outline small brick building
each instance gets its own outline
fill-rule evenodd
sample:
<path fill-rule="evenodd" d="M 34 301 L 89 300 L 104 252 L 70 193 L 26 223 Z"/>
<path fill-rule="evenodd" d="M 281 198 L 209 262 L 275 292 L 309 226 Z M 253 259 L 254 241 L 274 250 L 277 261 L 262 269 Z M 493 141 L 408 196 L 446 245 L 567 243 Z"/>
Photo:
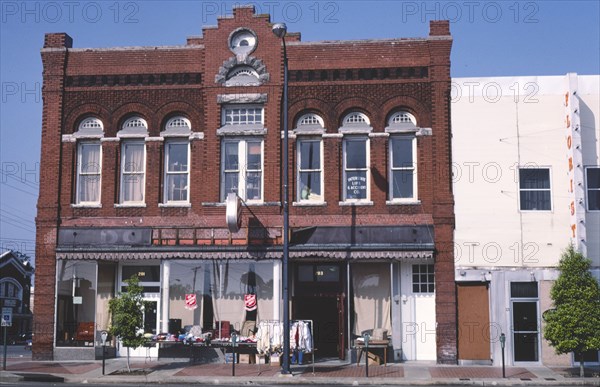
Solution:
<path fill-rule="evenodd" d="M 218 26 L 203 28 L 203 36 L 189 38 L 183 46 L 102 48 L 92 49 L 72 48 L 72 38 L 63 33 L 47 34 L 42 52 L 44 72 L 41 177 L 37 222 L 35 336 L 33 350 L 34 359 L 94 358 L 100 331 L 109 327 L 108 301 L 124 288 L 124 280 L 138 274 L 149 306 L 145 311 L 144 332 L 151 334 L 173 332 L 195 325 L 224 337 L 248 321 L 281 320 L 282 194 L 282 113 L 284 45 L 273 33 L 269 15 L 255 15 L 253 7 L 237 7 L 231 16 L 218 19 Z M 352 351 L 355 338 L 365 331 L 387 332 L 395 361 L 429 359 L 444 363 L 457 362 L 453 242 L 454 216 L 450 166 L 450 53 L 452 42 L 448 21 L 431 21 L 429 37 L 377 40 L 302 42 L 298 32 L 285 36 L 289 66 L 290 285 L 291 319 L 312 320 L 317 356 L 346 358 Z M 241 228 L 234 233 L 226 227 L 226 201 L 230 192 L 240 198 Z M 257 296 L 257 309 L 243 307 L 248 294 Z"/>

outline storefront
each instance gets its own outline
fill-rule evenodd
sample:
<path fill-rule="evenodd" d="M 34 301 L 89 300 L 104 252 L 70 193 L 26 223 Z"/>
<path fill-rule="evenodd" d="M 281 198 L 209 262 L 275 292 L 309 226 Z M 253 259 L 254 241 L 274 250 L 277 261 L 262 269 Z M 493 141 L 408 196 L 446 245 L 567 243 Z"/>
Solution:
<path fill-rule="evenodd" d="M 150 237 L 152 230 L 136 229 L 63 229 L 57 264 L 57 303 L 55 356 L 59 359 L 96 357 L 101 344 L 100 332 L 110 327 L 108 302 L 126 288 L 125 280 L 137 275 L 144 290 L 144 334 L 151 337 L 164 333 L 176 334 L 197 327 L 203 332 L 211 332 L 214 338 L 228 338 L 232 331 L 241 332 L 248 320 L 256 327 L 261 320 L 281 320 L 281 276 L 280 251 L 266 249 L 251 251 L 230 246 L 217 249 L 155 246 Z M 352 355 L 354 340 L 365 332 L 382 331 L 389 337 L 395 360 L 435 360 L 435 276 L 433 268 L 431 229 L 427 227 L 358 227 L 354 229 L 323 227 L 293 233 L 290 255 L 291 265 L 291 319 L 311 321 L 315 346 L 320 357 L 345 359 Z M 158 346 L 131 351 L 132 356 L 158 356 Z M 122 355 L 120 344 L 115 339 L 111 343 L 117 356 Z M 121 236 L 136 232 L 140 239 L 125 241 Z M 402 242 L 405 235 L 411 235 L 412 246 Z M 248 307 L 248 299 L 255 300 L 255 306 Z"/>

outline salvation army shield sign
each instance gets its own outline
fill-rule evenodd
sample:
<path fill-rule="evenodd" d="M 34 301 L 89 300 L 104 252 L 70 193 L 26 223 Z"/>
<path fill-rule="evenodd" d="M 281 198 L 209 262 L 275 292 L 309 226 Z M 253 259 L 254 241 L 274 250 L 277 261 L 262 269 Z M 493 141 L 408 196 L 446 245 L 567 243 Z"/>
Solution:
<path fill-rule="evenodd" d="M 185 304 L 186 302 L 185 308 L 189 310 L 193 310 L 197 308 L 198 307 L 196 298 L 196 294 L 186 294 L 185 297 Z"/>

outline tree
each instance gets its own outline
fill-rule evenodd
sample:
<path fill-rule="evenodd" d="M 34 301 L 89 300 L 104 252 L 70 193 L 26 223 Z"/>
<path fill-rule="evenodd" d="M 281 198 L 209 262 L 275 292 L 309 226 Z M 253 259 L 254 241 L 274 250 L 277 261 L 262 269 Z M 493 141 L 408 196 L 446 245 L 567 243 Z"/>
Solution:
<path fill-rule="evenodd" d="M 591 261 L 578 252 L 570 245 L 562 254 L 558 268 L 561 273 L 551 289 L 550 295 L 556 307 L 544 313 L 544 319 L 546 323 L 544 331 L 544 336 L 555 349 L 556 353 L 563 354 L 574 352 L 580 357 L 580 376 L 584 377 L 583 356 L 584 352 L 591 350 L 600 350 L 600 286 L 590 271 Z"/>
<path fill-rule="evenodd" d="M 108 332 L 113 336 L 118 337 L 127 349 L 127 364 L 128 372 L 131 372 L 130 363 L 130 348 L 137 348 L 145 344 L 147 340 L 143 335 L 143 308 L 144 304 L 142 296 L 143 291 L 143 287 L 139 285 L 139 280 L 137 276 L 134 276 L 124 282 L 128 283 L 126 291 L 119 293 L 117 297 L 109 301 L 109 310 L 112 316 L 112 322 Z"/>

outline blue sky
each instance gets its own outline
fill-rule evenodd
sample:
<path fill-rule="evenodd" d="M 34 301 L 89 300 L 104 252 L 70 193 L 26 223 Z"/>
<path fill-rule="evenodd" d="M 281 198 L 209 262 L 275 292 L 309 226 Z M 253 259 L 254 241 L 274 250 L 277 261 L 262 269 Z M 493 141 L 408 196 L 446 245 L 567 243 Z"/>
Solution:
<path fill-rule="evenodd" d="M 600 74 L 600 1 L 356 1 L 190 1 L 10 1 L 0 0 L 0 160 L 2 168 L 0 178 L 0 250 L 15 249 L 34 256 L 36 202 L 38 189 L 42 108 L 41 94 L 42 76 L 40 50 L 46 32 L 67 32 L 74 39 L 74 48 L 97 47 L 175 45 L 185 44 L 187 36 L 201 35 L 202 25 L 216 25 L 216 16 L 231 13 L 234 4 L 253 4 L 258 12 L 271 14 L 271 21 L 287 22 L 289 31 L 301 32 L 303 41 L 415 37 L 427 36 L 429 20 L 449 19 L 454 40 L 452 55 L 452 77 L 539 75 L 559 75 L 571 72 L 582 74 Z"/>

